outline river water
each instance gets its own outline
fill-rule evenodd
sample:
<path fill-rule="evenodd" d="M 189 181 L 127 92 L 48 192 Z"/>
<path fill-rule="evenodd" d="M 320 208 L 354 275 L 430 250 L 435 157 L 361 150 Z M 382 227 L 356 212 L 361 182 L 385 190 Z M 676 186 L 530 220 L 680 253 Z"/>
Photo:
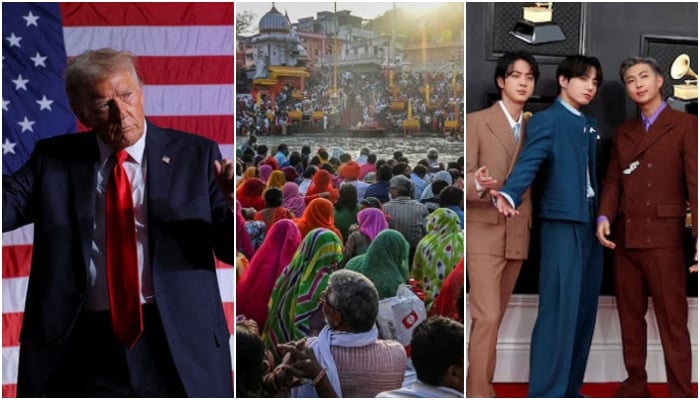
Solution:
<path fill-rule="evenodd" d="M 335 151 L 339 153 L 348 152 L 354 160 L 359 156 L 361 148 L 366 147 L 373 153 L 377 154 L 378 159 L 391 159 L 395 151 L 401 151 L 408 159 L 411 166 L 415 165 L 418 161 L 426 157 L 427 150 L 432 147 L 436 148 L 439 153 L 439 161 L 447 163 L 464 156 L 464 141 L 449 139 L 433 134 L 422 134 L 410 137 L 405 137 L 401 134 L 386 134 L 379 136 L 357 135 L 349 132 L 329 133 L 300 133 L 289 136 L 259 136 L 257 143 L 266 145 L 269 149 L 269 154 L 274 154 L 278 145 L 284 143 L 288 145 L 290 153 L 295 150 L 301 152 L 302 146 L 308 145 L 314 154 L 319 147 L 324 147 L 332 156 Z M 236 147 L 240 146 L 248 138 L 241 136 L 236 136 Z"/>

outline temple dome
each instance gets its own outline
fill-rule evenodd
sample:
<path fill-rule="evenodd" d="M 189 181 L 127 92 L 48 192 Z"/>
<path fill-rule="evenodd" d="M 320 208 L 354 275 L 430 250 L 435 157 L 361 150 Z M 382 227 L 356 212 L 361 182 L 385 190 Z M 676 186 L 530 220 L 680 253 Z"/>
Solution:
<path fill-rule="evenodd" d="M 262 17 L 259 23 L 259 33 L 269 33 L 276 32 L 289 33 L 291 28 L 288 18 L 281 14 L 273 5 L 271 10 Z"/>

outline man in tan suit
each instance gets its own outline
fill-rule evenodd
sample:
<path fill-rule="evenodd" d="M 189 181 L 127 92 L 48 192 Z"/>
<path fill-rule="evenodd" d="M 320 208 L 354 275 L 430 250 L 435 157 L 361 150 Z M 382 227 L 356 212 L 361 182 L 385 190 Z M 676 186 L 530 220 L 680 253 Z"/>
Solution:
<path fill-rule="evenodd" d="M 697 162 L 697 117 L 671 109 L 662 99 L 663 73 L 657 62 L 649 58 L 631 58 L 623 61 L 620 70 L 620 76 L 629 96 L 641 109 L 640 117 L 624 123 L 616 130 L 612 155 L 603 185 L 598 215 L 597 236 L 602 245 L 614 250 L 614 273 L 616 297 L 621 328 L 624 361 L 629 376 L 616 391 L 615 397 L 649 397 L 646 372 L 647 330 L 645 318 L 649 294 L 652 298 L 666 363 L 666 372 L 670 397 L 698 397 L 691 386 L 692 354 L 687 322 L 686 278 L 683 241 L 686 204 L 691 206 L 693 236 L 697 242 Z M 614 242 L 608 239 L 611 226 L 615 228 Z M 697 271 L 697 264 L 690 270 Z"/>
<path fill-rule="evenodd" d="M 495 83 L 501 94 L 501 100 L 487 109 L 466 115 L 466 161 L 467 165 L 466 188 L 467 198 L 466 227 L 467 268 L 470 284 L 470 296 L 471 330 L 469 342 L 469 364 L 467 378 L 467 397 L 495 397 L 492 385 L 496 362 L 496 347 L 499 327 L 517 279 L 523 261 L 528 255 L 531 215 L 531 202 L 529 193 L 525 195 L 517 216 L 507 218 L 499 213 L 488 193 L 490 189 L 499 189 L 510 172 L 523 142 L 524 128 L 523 107 L 533 93 L 539 72 L 535 59 L 528 53 L 521 52 L 504 55 L 497 63 L 495 74 Z"/>

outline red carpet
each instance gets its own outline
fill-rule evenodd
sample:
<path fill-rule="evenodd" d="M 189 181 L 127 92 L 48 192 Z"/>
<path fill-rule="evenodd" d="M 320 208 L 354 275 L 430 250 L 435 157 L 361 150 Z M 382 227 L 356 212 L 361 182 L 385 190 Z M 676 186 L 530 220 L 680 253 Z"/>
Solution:
<path fill-rule="evenodd" d="M 588 383 L 584 384 L 581 391 L 584 395 L 596 398 L 608 398 L 612 397 L 618 385 L 617 381 L 609 383 Z M 498 398 L 523 398 L 527 397 L 527 383 L 499 383 L 493 385 Z M 649 384 L 649 390 L 653 398 L 667 398 L 669 396 L 666 384 Z M 694 383 L 694 389 L 697 395 L 698 385 Z"/>

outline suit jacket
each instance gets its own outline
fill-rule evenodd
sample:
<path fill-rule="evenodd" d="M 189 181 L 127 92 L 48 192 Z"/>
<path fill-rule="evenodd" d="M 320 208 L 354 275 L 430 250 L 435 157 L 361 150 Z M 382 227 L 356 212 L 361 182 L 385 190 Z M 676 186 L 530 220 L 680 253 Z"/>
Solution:
<path fill-rule="evenodd" d="M 535 114 L 528 122 L 527 136 L 522 150 L 510 176 L 501 190 L 511 196 L 517 209 L 523 201 L 523 196 L 539 172 L 543 180 L 539 214 L 543 218 L 579 222 L 590 222 L 590 216 L 587 201 L 587 170 L 588 168 L 592 188 L 597 194 L 596 173 L 596 140 L 599 133 L 596 121 L 584 115 L 576 116 L 561 104 L 558 98 L 553 105 L 544 111 Z"/>
<path fill-rule="evenodd" d="M 196 397 L 233 396 L 228 330 L 219 292 L 212 248 L 221 260 L 233 264 L 235 258 L 234 215 L 215 182 L 214 161 L 221 158 L 218 146 L 207 139 L 178 131 L 162 129 L 148 123 L 145 153 L 147 173 L 145 201 L 148 208 L 148 241 L 155 299 L 174 361 L 187 394 Z M 22 329 L 18 378 L 18 396 L 40 397 L 73 325 L 84 306 L 88 293 L 88 270 L 93 232 L 99 152 L 95 132 L 54 137 L 38 142 L 30 160 L 12 176 L 3 176 L 3 232 L 30 223 L 35 223 L 33 254 Z M 169 162 L 162 161 L 164 156 L 169 156 Z"/>
<path fill-rule="evenodd" d="M 474 254 L 487 254 L 503 256 L 508 259 L 526 259 L 528 255 L 531 221 L 531 202 L 528 190 L 524 193 L 519 215 L 512 218 L 507 218 L 499 213 L 488 194 L 480 196 L 476 191 L 474 172 L 481 166 L 487 166 L 491 175 L 502 183 L 510 173 L 525 137 L 521 134 L 521 140 L 516 144 L 511 127 L 499 104 L 497 103 L 489 108 L 468 114 L 466 120 L 467 173 L 466 178 L 467 197 L 466 206 L 466 230 L 467 252 Z M 525 132 L 524 125 L 520 132 Z"/>
<path fill-rule="evenodd" d="M 627 248 L 652 248 L 682 245 L 687 201 L 691 204 L 693 236 L 697 238 L 697 197 L 698 193 L 697 176 L 697 116 L 674 110 L 666 106 L 648 132 L 644 131 L 641 118 L 625 122 L 616 131 L 611 159 L 603 183 L 599 215 L 606 215 L 615 229 L 615 237 L 619 244 Z"/>

